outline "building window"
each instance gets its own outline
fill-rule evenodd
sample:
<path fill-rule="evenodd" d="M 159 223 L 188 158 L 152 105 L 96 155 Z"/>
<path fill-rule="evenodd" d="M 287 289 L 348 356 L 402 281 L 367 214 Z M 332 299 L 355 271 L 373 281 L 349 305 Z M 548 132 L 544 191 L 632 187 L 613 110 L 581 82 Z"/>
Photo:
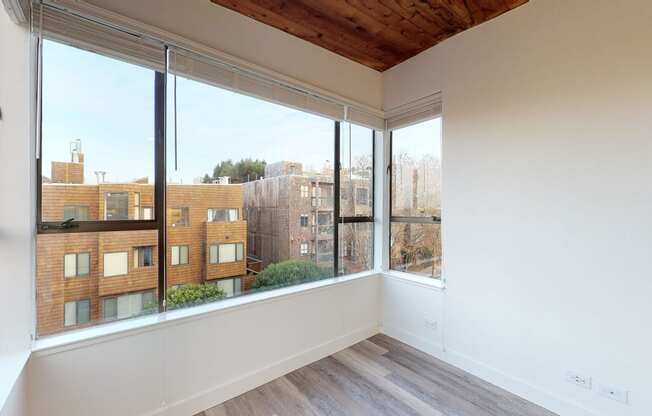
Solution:
<path fill-rule="evenodd" d="M 105 220 L 128 220 L 128 192 L 107 192 L 105 195 Z"/>
<path fill-rule="evenodd" d="M 65 302 L 64 307 L 64 326 L 68 327 L 69 326 L 81 325 L 90 322 L 90 300 L 86 299 L 85 300 L 81 300 Z"/>
<path fill-rule="evenodd" d="M 88 206 L 64 206 L 64 221 L 72 219 L 75 221 L 88 221 Z"/>
<path fill-rule="evenodd" d="M 171 257 L 171 265 L 181 265 L 188 264 L 189 260 L 188 261 L 189 248 L 186 244 L 181 246 L 172 246 Z"/>
<path fill-rule="evenodd" d="M 356 188 L 356 204 L 363 205 L 367 205 L 368 203 L 368 189 L 366 188 Z"/>
<path fill-rule="evenodd" d="M 242 293 L 242 278 L 228 278 L 226 279 L 221 279 L 217 280 L 214 284 L 224 291 L 226 297 L 231 297 L 239 295 Z"/>
<path fill-rule="evenodd" d="M 140 198 L 140 192 L 135 192 L 134 195 L 134 219 L 139 220 L 141 215 Z"/>
<path fill-rule="evenodd" d="M 153 265 L 152 255 L 152 251 L 153 247 L 151 246 L 145 246 L 141 247 L 135 247 L 133 251 L 134 259 L 134 268 L 149 267 Z"/>
<path fill-rule="evenodd" d="M 303 198 L 307 198 L 310 196 L 309 192 L 309 187 L 306 185 L 301 185 L 300 188 L 300 196 Z"/>
<path fill-rule="evenodd" d="M 309 254 L 309 243 L 307 242 L 302 242 L 300 245 L 300 254 L 303 256 L 305 256 Z"/>
<path fill-rule="evenodd" d="M 104 253 L 103 258 L 103 276 L 108 277 L 122 275 L 126 275 L 128 272 L 128 252 L 112 252 L 110 253 Z"/>
<path fill-rule="evenodd" d="M 239 217 L 239 209 L 235 208 L 208 208 L 208 222 L 230 222 L 237 221 Z"/>
<path fill-rule="evenodd" d="M 309 224 L 309 220 L 308 215 L 301 215 L 300 218 L 300 226 L 303 227 L 307 227 Z"/>
<path fill-rule="evenodd" d="M 64 277 L 68 278 L 77 277 L 88 276 L 90 272 L 90 253 L 86 252 L 87 253 L 69 253 L 64 255 Z"/>
<path fill-rule="evenodd" d="M 392 131 L 390 138 L 391 156 L 390 223 L 390 269 L 438 279 L 441 277 L 441 256 L 442 252 L 441 231 L 441 117 Z"/>
<path fill-rule="evenodd" d="M 190 225 L 189 214 L 189 207 L 183 207 L 179 208 L 170 208 L 170 222 L 172 227 L 185 227 Z"/>
<path fill-rule="evenodd" d="M 144 220 L 152 220 L 153 218 L 153 208 L 151 207 L 143 207 L 142 210 L 141 218 Z"/>
<path fill-rule="evenodd" d="M 332 225 L 332 213 L 328 212 L 319 212 L 317 216 L 318 225 Z"/>
<path fill-rule="evenodd" d="M 230 262 L 242 261 L 244 258 L 244 243 L 227 243 L 225 244 L 214 244 L 209 247 L 209 263 L 213 264 L 232 263 Z"/>
<path fill-rule="evenodd" d="M 142 315 L 152 313 L 158 310 L 156 295 L 155 291 L 147 291 L 147 292 L 128 294 L 115 297 L 104 298 L 102 301 L 102 317 L 104 321 L 110 321 L 114 320 L 125 319 Z"/>

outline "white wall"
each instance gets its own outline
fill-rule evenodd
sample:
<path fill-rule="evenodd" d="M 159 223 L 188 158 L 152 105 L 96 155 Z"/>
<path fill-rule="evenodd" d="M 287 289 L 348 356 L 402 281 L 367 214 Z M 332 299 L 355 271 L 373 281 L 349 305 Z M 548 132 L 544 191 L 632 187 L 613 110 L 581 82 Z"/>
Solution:
<path fill-rule="evenodd" d="M 567 415 L 586 415 L 581 406 L 598 415 L 651 415 L 652 333 L 650 329 L 652 282 L 652 184 L 652 3 L 646 0 L 615 2 L 608 0 L 533 0 L 526 5 L 430 49 L 384 74 L 385 108 L 391 108 L 435 91 L 443 91 L 443 222 L 444 274 L 448 282 L 448 291 L 432 293 L 425 299 L 411 286 L 386 283 L 384 323 L 406 328 L 436 353 L 439 337 L 425 329 L 420 311 L 443 304 L 444 343 L 448 359 Z M 567 369 L 592 376 L 594 384 L 605 383 L 631 390 L 631 405 L 625 406 L 563 381 Z M 409 306 L 420 312 L 407 316 L 401 310 Z"/>
<path fill-rule="evenodd" d="M 180 1 L 176 0 L 87 0 L 91 4 L 112 11 L 184 37 L 314 86 L 378 109 L 382 106 L 381 73 L 366 67 L 279 30 L 212 3 L 207 0 Z"/>
<path fill-rule="evenodd" d="M 0 405 L 0 416 L 23 416 L 27 415 L 27 405 L 28 401 L 27 396 L 27 372 L 23 371 L 14 384 L 4 404 L 4 407 Z"/>
<path fill-rule="evenodd" d="M 0 121 L 0 190 L 2 194 L 0 206 L 0 289 L 0 405 L 1 409 L 21 372 L 29 354 L 30 344 L 32 292 L 32 217 L 30 178 L 30 157 L 28 103 L 28 33 L 26 28 L 18 26 L 11 22 L 4 9 L 0 7 L 0 83 L 0 110 L 2 114 Z"/>
<path fill-rule="evenodd" d="M 258 303 L 253 303 L 230 310 L 224 310 L 161 326 L 126 337 L 115 337 L 78 348 L 33 354 L 29 364 L 30 396 L 30 415 L 95 415 L 135 415 L 154 414 L 187 416 L 203 410 L 368 337 L 378 332 L 380 303 L 380 278 L 373 276 L 344 282 Z"/>

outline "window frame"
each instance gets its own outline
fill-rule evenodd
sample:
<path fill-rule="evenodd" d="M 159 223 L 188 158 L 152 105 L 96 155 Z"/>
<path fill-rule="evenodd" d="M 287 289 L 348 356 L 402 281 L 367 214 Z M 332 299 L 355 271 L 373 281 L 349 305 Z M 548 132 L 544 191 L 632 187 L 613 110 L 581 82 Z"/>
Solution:
<path fill-rule="evenodd" d="M 85 251 L 81 252 L 72 252 L 64 253 L 64 265 L 63 263 L 64 270 L 63 275 L 65 280 L 69 279 L 86 278 L 90 276 L 91 262 L 91 255 L 90 251 Z M 65 260 L 66 256 L 72 256 L 73 254 L 75 257 L 75 275 L 70 276 L 66 276 L 65 264 Z M 88 272 L 83 274 L 79 274 L 79 256 L 84 254 L 88 255 Z"/>
<path fill-rule="evenodd" d="M 334 275 L 337 276 L 341 275 L 339 261 L 340 257 L 339 240 L 339 228 L 340 224 L 364 223 L 372 223 L 372 233 L 375 232 L 374 228 L 376 207 L 375 201 L 376 179 L 376 130 L 371 128 L 372 153 L 371 157 L 372 161 L 370 182 L 371 180 L 371 193 L 368 197 L 372 203 L 370 216 L 342 216 L 340 203 L 341 191 L 340 187 L 342 166 L 341 161 L 341 123 L 335 120 L 335 141 L 334 158 L 335 162 L 334 177 L 334 211 L 334 225 L 333 253 L 334 261 Z M 371 253 L 375 253 L 375 238 L 371 237 L 372 244 Z M 355 195 L 352 195 L 353 201 L 355 201 Z"/>
<path fill-rule="evenodd" d="M 158 267 L 158 310 L 163 313 L 166 309 L 167 275 L 167 261 L 160 261 L 167 258 L 168 239 L 166 194 L 167 190 L 166 111 L 168 72 L 168 45 L 161 41 L 161 50 L 165 64 L 163 69 L 153 69 L 154 106 L 154 202 L 145 208 L 141 192 L 139 197 L 128 195 L 137 191 L 127 191 L 126 218 L 131 215 L 132 209 L 138 209 L 138 219 L 105 220 L 106 210 L 100 219 L 77 221 L 43 221 L 43 190 L 42 125 L 40 116 L 35 119 L 36 175 L 35 185 L 36 189 L 36 234 L 101 233 L 112 232 L 157 230 L 158 265 L 152 260 L 152 267 Z M 332 243 L 334 276 L 341 275 L 339 268 L 339 225 L 351 223 L 375 223 L 376 151 L 376 129 L 370 127 L 372 144 L 371 191 L 371 216 L 343 216 L 340 210 L 340 194 L 341 157 L 340 128 L 343 121 L 333 120 L 334 128 L 333 215 L 334 234 Z M 43 63 L 39 52 L 44 39 L 59 43 L 65 43 L 56 37 L 44 35 L 38 37 L 36 50 L 37 58 L 36 72 L 41 72 Z M 124 274 L 105 276 L 103 269 L 98 271 L 98 279 L 126 276 Z M 316 189 L 306 185 L 308 194 L 304 196 L 304 189 L 300 190 L 302 198 L 309 198 Z M 245 243 L 235 243 L 242 245 L 242 259 L 238 260 L 236 246 L 236 261 L 246 261 Z M 240 208 L 235 208 L 237 215 L 236 221 L 242 221 L 243 213 Z M 145 219 L 144 209 L 150 209 L 154 219 Z M 40 110 L 43 98 L 39 90 L 36 105 Z M 127 276 L 130 272 L 129 252 L 127 248 Z M 186 265 L 190 263 L 190 246 L 188 250 L 187 262 L 178 265 Z M 128 59 L 112 57 L 119 61 L 131 63 Z M 96 54 L 92 49 L 80 48 Z M 372 254 L 375 241 L 372 237 Z M 76 270 L 80 261 L 76 258 Z M 106 202 L 106 192 L 102 197 Z M 218 265 L 219 261 L 219 245 L 218 247 Z M 103 255 L 111 253 L 106 251 Z"/>
<path fill-rule="evenodd" d="M 84 298 L 80 299 L 68 301 L 64 301 L 63 308 L 63 313 L 64 323 L 63 328 L 73 328 L 78 326 L 87 324 L 92 323 L 91 316 L 91 302 L 90 298 Z M 75 324 L 66 325 L 65 321 L 66 311 L 66 305 L 74 302 L 75 306 Z M 85 322 L 79 323 L 80 305 L 81 302 L 88 302 L 88 320 Z"/>
<path fill-rule="evenodd" d="M 389 203 L 389 218 L 388 231 L 387 252 L 388 266 L 390 271 L 402 273 L 434 280 L 443 280 L 442 274 L 438 277 L 428 277 L 407 271 L 403 271 L 392 269 L 391 264 L 392 236 L 392 223 L 413 224 L 422 224 L 441 225 L 442 216 L 394 216 L 392 211 L 393 209 L 393 184 L 394 180 L 393 173 L 393 136 L 394 130 L 398 130 L 402 127 L 398 127 L 389 131 L 389 156 L 387 169 L 389 186 L 388 187 L 389 193 L 388 197 Z M 443 117 L 439 114 L 433 117 L 422 119 L 417 122 L 411 124 L 417 124 Z M 440 149 L 442 145 L 440 136 Z"/>
<path fill-rule="evenodd" d="M 184 266 L 189 264 L 189 260 L 190 254 L 189 244 L 174 244 L 170 246 L 170 266 L 173 267 L 180 266 Z M 174 254 L 173 254 L 175 246 L 178 250 L 178 257 L 179 263 L 174 263 Z M 181 253 L 184 246 L 186 251 L 186 261 L 181 263 Z"/>

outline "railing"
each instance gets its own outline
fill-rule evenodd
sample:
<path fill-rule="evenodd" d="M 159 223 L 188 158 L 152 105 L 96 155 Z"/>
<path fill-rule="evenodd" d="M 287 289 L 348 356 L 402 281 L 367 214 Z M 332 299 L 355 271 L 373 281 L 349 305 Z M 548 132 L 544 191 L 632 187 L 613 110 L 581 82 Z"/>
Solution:
<path fill-rule="evenodd" d="M 312 207 L 317 208 L 328 209 L 332 209 L 333 207 L 333 197 L 312 197 L 311 203 Z"/>

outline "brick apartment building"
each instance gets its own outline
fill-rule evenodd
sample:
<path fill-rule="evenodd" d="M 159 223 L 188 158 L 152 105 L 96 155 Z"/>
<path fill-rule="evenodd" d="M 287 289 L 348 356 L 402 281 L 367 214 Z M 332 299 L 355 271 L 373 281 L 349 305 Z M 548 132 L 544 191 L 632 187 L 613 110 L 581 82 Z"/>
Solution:
<path fill-rule="evenodd" d="M 157 230 L 142 230 L 98 233 L 40 234 L 37 241 L 37 323 L 39 336 L 96 322 L 110 321 L 139 315 L 157 307 L 158 265 Z M 168 239 L 167 266 L 169 287 L 193 283 L 216 283 L 230 296 L 240 293 L 244 288 L 247 271 L 247 223 L 243 217 L 243 186 L 231 184 L 172 185 L 168 186 Z M 153 219 L 154 188 L 145 178 L 129 183 L 101 183 L 94 185 L 84 183 L 84 157 L 79 148 L 73 148 L 70 162 L 52 162 L 51 178 L 44 178 L 42 190 L 42 215 L 44 221 L 61 221 L 71 218 L 82 221 L 141 219 Z"/>
<path fill-rule="evenodd" d="M 263 268 L 272 263 L 290 259 L 302 259 L 315 261 L 319 265 L 326 268 L 333 265 L 334 211 L 334 185 L 332 169 L 313 174 L 304 172 L 302 163 L 284 161 L 265 165 L 265 177 L 244 184 L 244 207 L 248 224 L 247 236 L 250 255 L 261 260 Z M 357 214 L 371 216 L 371 203 L 370 178 L 350 177 L 343 172 L 340 187 L 341 211 L 347 215 Z M 356 257 L 363 254 L 370 259 L 370 253 L 359 253 L 359 250 L 368 250 L 368 240 L 363 248 L 352 234 L 351 227 L 339 227 L 343 242 L 340 246 L 340 253 L 344 262 L 348 261 L 353 265 L 357 264 Z M 346 271 L 351 272 L 359 271 L 353 266 Z"/>

